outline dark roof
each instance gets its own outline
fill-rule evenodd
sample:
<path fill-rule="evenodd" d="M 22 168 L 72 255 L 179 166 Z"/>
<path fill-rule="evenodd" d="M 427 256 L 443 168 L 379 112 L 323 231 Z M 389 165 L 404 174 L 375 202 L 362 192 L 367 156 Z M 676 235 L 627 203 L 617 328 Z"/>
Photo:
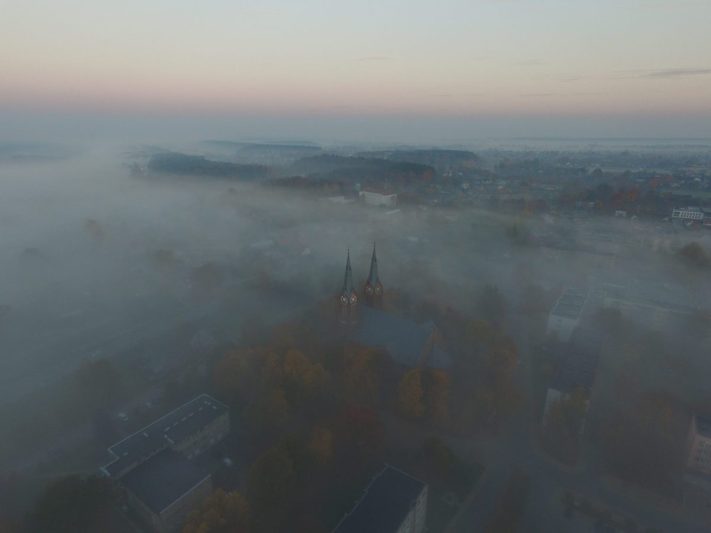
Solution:
<path fill-rule="evenodd" d="M 445 369 L 451 365 L 451 359 L 448 353 L 443 350 L 435 343 L 430 346 L 435 327 L 432 322 L 420 325 L 410 320 L 376 309 L 364 306 L 360 311 L 360 319 L 358 328 L 352 333 L 351 340 L 367 346 L 385 349 L 396 362 L 404 366 L 413 367 L 423 364 L 427 367 Z"/>
<path fill-rule="evenodd" d="M 570 318 L 578 318 L 582 312 L 587 298 L 587 292 L 573 288 L 569 288 L 558 299 L 551 313 L 554 315 Z"/>
<path fill-rule="evenodd" d="M 181 455 L 169 449 L 165 449 L 129 472 L 121 480 L 121 484 L 132 493 L 157 515 L 200 483 L 210 477 L 209 473 L 195 465 Z"/>
<path fill-rule="evenodd" d="M 203 394 L 178 407 L 144 428 L 118 442 L 108 449 L 115 459 L 103 468 L 109 475 L 116 476 L 121 474 L 127 468 L 150 457 L 172 444 L 179 442 L 188 436 L 198 431 L 228 411 L 225 405 L 206 394 Z"/>
<path fill-rule="evenodd" d="M 711 418 L 705 416 L 695 415 L 697 432 L 704 437 L 711 438 Z"/>
<path fill-rule="evenodd" d="M 426 487 L 426 484 L 391 466 L 387 466 L 369 484 L 362 497 L 356 505 L 341 521 L 336 527 L 333 533 L 396 533 L 398 529 L 410 511 L 414 506 L 418 497 Z"/>
<path fill-rule="evenodd" d="M 573 336 L 570 341 L 562 345 L 564 357 L 558 372 L 550 388 L 564 392 L 571 392 L 578 388 L 591 389 L 595 378 L 601 348 L 602 340 L 598 333 L 578 330 Z"/>

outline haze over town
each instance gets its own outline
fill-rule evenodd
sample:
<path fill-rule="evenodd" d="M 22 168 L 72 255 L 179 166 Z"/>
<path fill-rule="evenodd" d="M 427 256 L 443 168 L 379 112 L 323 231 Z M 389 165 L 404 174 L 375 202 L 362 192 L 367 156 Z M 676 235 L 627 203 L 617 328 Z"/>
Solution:
<path fill-rule="evenodd" d="M 640 0 L 581 2 L 509 0 L 422 2 L 208 2 L 0 1 L 0 532 L 326 532 L 702 532 L 711 530 L 711 73 L 708 2 Z"/>

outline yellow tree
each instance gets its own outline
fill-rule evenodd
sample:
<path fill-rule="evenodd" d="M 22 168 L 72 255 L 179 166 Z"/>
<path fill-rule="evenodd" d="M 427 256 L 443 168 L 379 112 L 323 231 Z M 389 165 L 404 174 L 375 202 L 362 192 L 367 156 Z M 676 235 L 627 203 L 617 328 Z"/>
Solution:
<path fill-rule="evenodd" d="M 344 386 L 347 397 L 353 402 L 371 405 L 377 403 L 380 395 L 380 378 L 379 355 L 376 350 L 359 346 L 348 346 L 345 355 L 346 362 L 344 370 Z"/>
<path fill-rule="evenodd" d="M 447 372 L 440 370 L 430 370 L 430 381 L 427 393 L 427 401 L 429 414 L 434 422 L 441 425 L 446 425 L 449 421 L 449 403 L 450 381 Z"/>
<path fill-rule="evenodd" d="M 333 454 L 333 437 L 332 432 L 328 429 L 319 427 L 315 427 L 312 432 L 308 447 L 310 451 L 317 460 L 319 464 L 324 465 L 331 461 Z"/>
<path fill-rule="evenodd" d="M 249 505 L 243 495 L 238 492 L 225 492 L 221 489 L 216 489 L 205 501 L 200 508 L 190 514 L 183 528 L 182 533 L 249 533 Z"/>
<path fill-rule="evenodd" d="M 420 369 L 416 368 L 409 371 L 405 374 L 400 382 L 398 390 L 398 404 L 401 411 L 404 415 L 413 418 L 421 418 L 425 411 L 424 398 L 424 392 L 422 384 L 422 377 Z"/>

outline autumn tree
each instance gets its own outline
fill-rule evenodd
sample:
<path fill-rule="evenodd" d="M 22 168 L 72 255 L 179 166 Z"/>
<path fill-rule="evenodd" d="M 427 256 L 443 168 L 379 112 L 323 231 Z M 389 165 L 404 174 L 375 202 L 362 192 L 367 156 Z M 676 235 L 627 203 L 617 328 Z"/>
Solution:
<path fill-rule="evenodd" d="M 428 372 L 429 379 L 426 390 L 426 401 L 428 414 L 432 421 L 440 425 L 446 425 L 449 421 L 449 407 L 450 385 L 449 375 L 444 370 L 434 369 Z"/>
<path fill-rule="evenodd" d="M 296 400 L 304 400 L 313 398 L 324 389 L 329 379 L 328 374 L 320 363 L 312 363 L 302 352 L 292 349 L 286 352 L 283 363 L 283 375 L 286 388 L 291 392 L 291 396 Z"/>
<path fill-rule="evenodd" d="M 190 514 L 183 528 L 182 533 L 249 533 L 250 529 L 249 524 L 250 520 L 249 505 L 244 496 L 238 492 L 226 492 L 221 489 L 216 489 L 199 508 Z"/>
<path fill-rule="evenodd" d="M 312 431 L 309 441 L 308 448 L 318 464 L 325 465 L 331 461 L 333 456 L 333 433 L 328 429 L 320 427 L 315 427 Z"/>
<path fill-rule="evenodd" d="M 381 354 L 376 350 L 360 346 L 347 346 L 345 352 L 344 380 L 344 391 L 348 399 L 355 403 L 370 405 L 376 405 L 380 398 L 381 369 Z"/>
<path fill-rule="evenodd" d="M 272 530 L 277 530 L 284 517 L 295 486 L 296 476 L 293 462 L 284 448 L 277 445 L 261 455 L 251 467 L 249 471 L 247 483 L 247 493 L 255 514 L 255 519 L 263 529 Z"/>
<path fill-rule="evenodd" d="M 401 380 L 398 389 L 398 406 L 401 412 L 406 416 L 413 419 L 419 419 L 425 414 L 424 393 L 422 379 L 422 372 L 419 368 L 415 368 L 408 371 Z"/>

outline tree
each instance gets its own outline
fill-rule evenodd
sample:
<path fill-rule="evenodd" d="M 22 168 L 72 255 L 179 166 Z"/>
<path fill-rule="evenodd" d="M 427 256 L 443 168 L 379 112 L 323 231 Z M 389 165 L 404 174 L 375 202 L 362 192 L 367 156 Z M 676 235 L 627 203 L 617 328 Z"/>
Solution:
<path fill-rule="evenodd" d="M 281 521 L 287 509 L 289 499 L 292 495 L 296 480 L 296 476 L 293 462 L 284 448 L 285 447 L 277 446 L 272 448 L 259 457 L 250 469 L 247 484 L 247 491 L 249 499 L 255 512 L 255 517 L 265 528 L 276 528 Z"/>
<path fill-rule="evenodd" d="M 250 529 L 249 525 L 250 519 L 249 506 L 245 497 L 238 492 L 226 492 L 221 489 L 216 489 L 199 508 L 190 514 L 181 533 L 249 533 Z"/>
<path fill-rule="evenodd" d="M 697 242 L 691 242 L 682 247 L 678 252 L 678 256 L 689 265 L 701 269 L 705 269 L 711 267 L 711 259 L 705 249 Z"/>
<path fill-rule="evenodd" d="M 30 515 L 28 528 L 29 532 L 46 533 L 88 533 L 102 530 L 102 520 L 109 508 L 113 497 L 112 487 L 108 479 L 94 476 L 84 478 L 76 475 L 72 475 L 58 480 L 50 484 L 39 497 Z"/>
<path fill-rule="evenodd" d="M 426 394 L 427 409 L 430 417 L 436 424 L 445 425 L 449 422 L 449 405 L 450 383 L 449 375 L 445 371 L 439 370 L 432 370 L 427 373 L 430 377 Z"/>
<path fill-rule="evenodd" d="M 109 359 L 102 358 L 100 359 L 88 359 L 83 362 L 77 371 L 76 377 L 79 388 L 85 403 L 91 404 L 97 408 L 107 408 L 113 405 L 119 398 L 122 391 L 122 384 L 120 376 L 117 370 Z"/>
<path fill-rule="evenodd" d="M 333 456 L 333 433 L 328 429 L 319 427 L 315 427 L 312 431 L 308 446 L 309 450 L 319 464 L 324 465 L 329 463 Z"/>
<path fill-rule="evenodd" d="M 232 350 L 225 355 L 215 366 L 213 372 L 213 381 L 220 397 L 232 404 L 240 402 L 245 402 L 250 395 L 253 394 L 254 382 L 253 378 L 255 353 L 251 350 Z"/>
<path fill-rule="evenodd" d="M 400 382 L 398 389 L 398 405 L 402 413 L 409 418 L 417 419 L 422 417 L 425 412 L 424 397 L 424 392 L 422 382 L 422 371 L 418 368 L 410 370 L 405 374 Z"/>
<path fill-rule="evenodd" d="M 283 368 L 283 374 L 287 390 L 291 391 L 293 399 L 301 400 L 313 398 L 323 389 L 328 381 L 328 374 L 320 363 L 312 363 L 302 352 L 292 349 L 287 351 L 284 357 Z"/>
<path fill-rule="evenodd" d="M 269 387 L 259 393 L 250 409 L 253 420 L 260 429 L 267 430 L 277 428 L 285 423 L 289 415 L 290 407 L 283 389 L 278 387 Z"/>
<path fill-rule="evenodd" d="M 381 379 L 380 372 L 380 355 L 376 350 L 360 346 L 348 346 L 345 351 L 344 386 L 346 396 L 351 402 L 369 405 L 375 405 L 380 397 L 380 383 Z"/>
<path fill-rule="evenodd" d="M 685 436 L 688 429 L 689 420 L 680 401 L 664 393 L 645 392 L 640 398 L 634 398 L 632 393 L 623 392 L 618 395 L 618 401 L 623 407 L 607 416 L 599 425 L 598 444 L 608 467 L 618 476 L 669 495 L 674 489 L 677 478 L 683 468 L 685 456 Z"/>

